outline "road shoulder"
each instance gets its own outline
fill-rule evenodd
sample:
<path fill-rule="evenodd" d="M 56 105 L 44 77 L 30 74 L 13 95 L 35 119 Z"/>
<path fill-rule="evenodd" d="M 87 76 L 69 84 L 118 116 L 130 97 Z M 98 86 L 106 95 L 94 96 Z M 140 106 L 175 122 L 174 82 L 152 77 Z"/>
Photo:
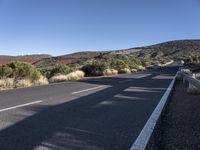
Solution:
<path fill-rule="evenodd" d="M 187 94 L 186 89 L 186 85 L 183 85 L 181 81 L 177 81 L 168 104 L 162 117 L 160 120 L 160 123 L 154 136 L 154 141 L 153 145 L 154 145 L 152 149 L 157 150 L 161 150 L 159 149 L 165 150 L 186 149 L 200 149 L 200 118 L 200 95 L 193 95 Z"/>

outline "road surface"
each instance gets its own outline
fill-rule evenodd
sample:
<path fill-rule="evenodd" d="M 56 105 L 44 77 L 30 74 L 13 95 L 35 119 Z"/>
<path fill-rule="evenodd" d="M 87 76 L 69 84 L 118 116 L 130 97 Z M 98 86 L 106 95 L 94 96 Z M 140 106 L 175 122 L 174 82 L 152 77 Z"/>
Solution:
<path fill-rule="evenodd" d="M 178 68 L 176 65 L 170 67 L 158 68 L 140 73 L 107 77 L 92 78 L 87 80 L 68 82 L 49 85 L 45 86 L 17 89 L 0 92 L 0 150 L 23 150 L 42 149 L 71 150 L 103 150 L 128 150 L 136 139 L 153 111 L 175 75 Z"/>

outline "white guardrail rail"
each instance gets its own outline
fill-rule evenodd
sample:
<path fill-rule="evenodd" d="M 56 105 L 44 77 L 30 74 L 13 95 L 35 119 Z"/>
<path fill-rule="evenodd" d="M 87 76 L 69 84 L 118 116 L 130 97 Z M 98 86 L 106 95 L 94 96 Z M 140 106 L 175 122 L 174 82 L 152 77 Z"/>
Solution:
<path fill-rule="evenodd" d="M 188 93 L 195 94 L 200 94 L 200 80 L 196 79 L 199 77 L 200 77 L 200 74 L 194 74 L 188 69 L 179 69 L 181 70 L 177 73 L 177 77 L 181 78 L 183 81 L 183 83 L 188 83 L 188 87 L 189 86 L 187 90 Z"/>
<path fill-rule="evenodd" d="M 182 73 L 183 78 L 183 82 L 187 81 L 188 83 L 194 86 L 199 89 L 200 89 L 200 80 L 197 79 L 192 75 L 184 73 Z"/>

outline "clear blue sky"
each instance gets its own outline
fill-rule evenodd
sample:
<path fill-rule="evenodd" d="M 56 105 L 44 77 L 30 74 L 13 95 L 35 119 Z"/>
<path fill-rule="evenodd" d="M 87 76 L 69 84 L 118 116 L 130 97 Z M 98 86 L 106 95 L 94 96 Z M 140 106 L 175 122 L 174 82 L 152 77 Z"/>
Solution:
<path fill-rule="evenodd" d="M 22 53 L 26 54 L 39 53 L 46 53 L 54 55 L 60 55 L 85 50 L 103 50 L 127 48 L 152 44 L 175 39 L 200 39 L 200 0 L 0 0 L 0 55 L 4 54 L 13 55 L 18 55 Z"/>

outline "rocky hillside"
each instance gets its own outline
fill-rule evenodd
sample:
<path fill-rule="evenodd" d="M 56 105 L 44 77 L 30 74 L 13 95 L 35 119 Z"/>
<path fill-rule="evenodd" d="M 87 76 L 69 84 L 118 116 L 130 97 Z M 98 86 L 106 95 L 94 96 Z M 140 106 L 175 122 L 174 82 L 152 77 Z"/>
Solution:
<path fill-rule="evenodd" d="M 89 51 L 84 52 L 80 52 L 66 55 L 54 57 L 52 57 L 48 55 L 37 55 L 19 56 L 15 57 L 11 56 L 0 56 L 0 64 L 5 64 L 10 62 L 11 61 L 16 61 L 16 60 L 28 62 L 33 64 L 38 67 L 55 66 L 53 65 L 61 64 L 82 63 L 88 61 L 92 59 L 102 59 L 119 58 L 123 58 L 123 57 L 127 58 L 131 56 L 134 57 L 141 59 L 150 59 L 154 61 L 159 60 L 164 58 L 173 59 L 182 59 L 188 61 L 193 61 L 199 63 L 200 59 L 200 40 L 179 40 L 175 41 L 171 41 L 154 45 L 150 46 L 134 48 L 119 50 L 110 51 L 88 52 Z"/>
<path fill-rule="evenodd" d="M 138 56 L 145 55 L 149 55 L 153 58 L 160 55 L 164 57 L 168 57 L 174 59 L 194 59 L 200 56 L 200 40 L 182 40 L 180 41 L 173 41 L 159 44 L 142 48 L 142 50 L 138 53 Z"/>
<path fill-rule="evenodd" d="M 183 59 L 185 60 L 191 58 L 191 59 L 195 58 L 194 59 L 200 56 L 200 40 L 180 40 L 176 41 L 171 41 L 154 45 L 150 46 L 134 48 L 127 49 L 123 50 L 113 51 L 108 54 L 107 53 L 107 57 L 119 55 L 132 55 L 136 57 L 145 58 L 149 58 L 153 59 L 159 57 L 168 57 L 172 59 Z"/>

